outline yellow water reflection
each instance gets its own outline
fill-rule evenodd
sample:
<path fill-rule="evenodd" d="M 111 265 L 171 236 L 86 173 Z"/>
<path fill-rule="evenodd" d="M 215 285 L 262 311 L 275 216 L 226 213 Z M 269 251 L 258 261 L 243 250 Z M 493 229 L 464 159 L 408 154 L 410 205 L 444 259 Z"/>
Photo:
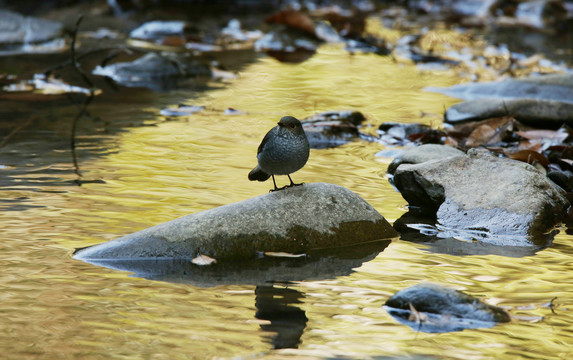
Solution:
<path fill-rule="evenodd" d="M 272 350 L 276 335 L 268 325 L 272 322 L 260 314 L 262 301 L 253 285 L 225 285 L 209 288 L 141 279 L 116 271 L 78 262 L 70 258 L 72 249 L 109 240 L 174 218 L 266 193 L 272 184 L 248 182 L 247 173 L 256 163 L 256 150 L 263 136 L 286 113 L 302 118 L 324 110 L 353 109 L 363 112 L 372 126 L 363 130 L 371 133 L 384 121 L 438 123 L 440 116 L 421 117 L 421 113 L 439 114 L 456 100 L 421 91 L 426 86 L 447 86 L 459 81 L 451 72 L 421 72 L 415 66 L 395 64 L 391 59 L 374 55 L 349 55 L 336 45 L 327 45 L 303 65 L 283 64 L 266 57 L 244 69 L 233 83 L 186 102 L 207 107 L 205 111 L 185 118 L 169 120 L 157 116 L 162 105 L 151 103 L 136 116 L 148 116 L 152 126 L 137 127 L 118 134 L 107 144 L 107 155 L 82 162 L 84 178 L 105 180 L 105 184 L 61 187 L 62 192 L 35 192 L 24 188 L 12 191 L 9 196 L 30 198 L 32 209 L 0 213 L 4 233 L 0 254 L 2 269 L 0 352 L 13 359 L 200 359 L 246 357 L 297 359 L 342 356 L 358 358 L 420 354 L 441 359 L 482 359 L 503 358 L 564 359 L 570 356 L 573 338 L 571 309 L 571 236 L 559 235 L 554 246 L 528 258 L 511 258 L 489 255 L 464 257 L 427 252 L 423 246 L 395 240 L 385 251 L 350 274 L 333 279 L 275 286 L 297 290 L 296 300 L 287 305 L 292 314 L 303 313 L 308 320 L 297 323 L 304 328 L 298 348 Z M 427 280 L 465 291 L 508 310 L 517 317 L 512 323 L 491 328 L 446 334 L 422 334 L 397 323 L 380 307 L 389 296 L 401 289 Z M 384 178 L 387 160 L 373 157 L 383 145 L 358 141 L 335 149 L 313 150 L 307 166 L 292 176 L 296 181 L 336 183 L 357 192 L 392 222 L 404 212 L 406 203 Z M 229 107 L 248 112 L 244 115 L 226 116 L 221 111 Z M 557 296 L 555 314 L 544 306 Z"/>

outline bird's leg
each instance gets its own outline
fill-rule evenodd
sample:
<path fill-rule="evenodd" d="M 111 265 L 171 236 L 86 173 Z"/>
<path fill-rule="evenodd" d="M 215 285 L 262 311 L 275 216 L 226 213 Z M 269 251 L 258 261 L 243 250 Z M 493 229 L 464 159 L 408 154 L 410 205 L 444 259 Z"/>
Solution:
<path fill-rule="evenodd" d="M 299 186 L 305 184 L 303 183 L 297 183 L 299 184 L 294 183 L 290 176 L 291 175 L 287 175 L 290 181 L 290 185 L 287 187 Z"/>
<path fill-rule="evenodd" d="M 270 192 L 276 191 L 281 189 L 278 189 L 275 181 L 274 175 L 270 175 L 272 176 L 273 183 L 274 185 L 274 189 L 271 189 Z"/>

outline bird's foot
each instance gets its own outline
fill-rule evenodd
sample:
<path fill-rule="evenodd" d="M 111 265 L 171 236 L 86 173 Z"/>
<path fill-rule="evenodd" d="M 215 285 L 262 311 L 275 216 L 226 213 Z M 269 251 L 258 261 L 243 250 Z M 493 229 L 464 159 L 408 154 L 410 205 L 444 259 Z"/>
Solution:
<path fill-rule="evenodd" d="M 286 187 L 291 187 L 300 186 L 304 185 L 304 182 L 300 183 L 292 183 Z"/>
<path fill-rule="evenodd" d="M 290 185 L 286 185 L 280 188 L 276 188 L 269 190 L 269 192 L 273 192 L 283 190 L 289 187 L 291 187 Z M 297 185 L 299 185 L 298 183 Z"/>

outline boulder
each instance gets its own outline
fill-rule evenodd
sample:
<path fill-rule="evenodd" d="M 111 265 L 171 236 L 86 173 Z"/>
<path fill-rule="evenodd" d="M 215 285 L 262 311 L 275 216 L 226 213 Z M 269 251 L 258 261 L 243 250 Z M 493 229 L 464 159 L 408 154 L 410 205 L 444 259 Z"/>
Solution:
<path fill-rule="evenodd" d="M 422 213 L 436 213 L 438 225 L 447 230 L 462 230 L 479 233 L 482 241 L 492 241 L 501 245 L 521 246 L 530 244 L 533 237 L 545 233 L 563 219 L 563 215 L 569 204 L 562 190 L 537 169 L 529 164 L 505 158 L 496 157 L 484 149 L 472 149 L 467 154 L 412 165 L 404 164 L 399 166 L 394 175 L 394 184 L 409 203 L 411 208 L 419 208 Z M 492 238 L 483 237 L 483 233 L 498 235 Z"/>
<path fill-rule="evenodd" d="M 508 99 L 542 99 L 561 102 L 573 103 L 573 74 L 556 74 L 517 79 L 479 83 L 469 83 L 456 85 L 446 88 L 427 87 L 427 91 L 442 93 L 449 96 L 466 100 L 472 100 L 485 98 Z"/>
<path fill-rule="evenodd" d="M 301 121 L 311 148 L 318 149 L 331 148 L 343 145 L 352 141 L 360 137 L 359 127 L 366 119 L 363 114 L 357 111 L 348 110 L 344 111 L 332 111 L 316 114 Z"/>
<path fill-rule="evenodd" d="M 443 332 L 460 331 L 467 328 L 474 328 L 491 327 L 498 323 L 510 322 L 510 316 L 501 308 L 486 304 L 465 293 L 434 284 L 419 284 L 399 291 L 387 300 L 384 306 L 390 315 L 399 321 L 411 327 L 415 330 L 434 333 Z"/>
<path fill-rule="evenodd" d="M 465 102 L 454 105 L 448 109 L 445 114 L 445 121 L 453 124 L 461 122 L 487 119 L 491 118 L 507 116 L 512 116 L 517 120 L 525 124 L 536 127 L 545 128 L 558 128 L 564 124 L 573 126 L 573 103 L 541 99 L 531 99 L 525 98 L 513 99 L 485 98 Z"/>
<path fill-rule="evenodd" d="M 387 173 L 394 174 L 399 165 L 404 164 L 415 164 L 422 163 L 427 161 L 447 158 L 453 156 L 466 155 L 463 151 L 457 149 L 450 146 L 434 144 L 426 144 L 409 149 L 395 158 L 388 167 Z"/>
<path fill-rule="evenodd" d="M 344 187 L 325 183 L 312 183 L 266 194 L 236 203 L 185 216 L 105 243 L 78 250 L 73 257 L 90 262 L 108 259 L 192 259 L 200 255 L 206 255 L 217 260 L 228 259 L 252 259 L 262 252 L 283 252 L 299 254 L 315 249 L 345 246 L 394 237 L 398 234 L 385 219 L 371 205 L 354 193 Z"/>

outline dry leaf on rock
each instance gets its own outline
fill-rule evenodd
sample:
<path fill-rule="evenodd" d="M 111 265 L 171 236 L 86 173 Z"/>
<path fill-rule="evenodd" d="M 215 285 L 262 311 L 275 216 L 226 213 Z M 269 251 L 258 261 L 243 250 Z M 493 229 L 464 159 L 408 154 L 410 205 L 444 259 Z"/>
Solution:
<path fill-rule="evenodd" d="M 199 255 L 190 261 L 195 265 L 204 266 L 213 264 L 217 262 L 216 259 L 210 257 L 206 255 L 199 254 Z"/>

